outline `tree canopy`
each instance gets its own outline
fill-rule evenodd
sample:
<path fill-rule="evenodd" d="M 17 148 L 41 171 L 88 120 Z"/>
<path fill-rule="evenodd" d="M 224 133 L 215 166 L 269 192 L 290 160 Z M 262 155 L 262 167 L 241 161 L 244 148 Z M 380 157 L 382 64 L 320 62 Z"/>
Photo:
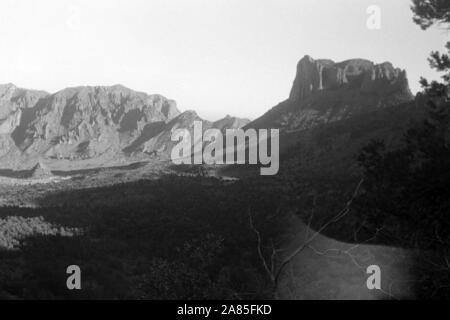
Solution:
<path fill-rule="evenodd" d="M 430 27 L 435 24 L 444 25 L 444 27 L 449 28 L 450 26 L 450 1 L 446 0 L 412 0 L 413 4 L 411 8 L 414 14 L 413 20 L 417 24 L 424 30 Z"/>

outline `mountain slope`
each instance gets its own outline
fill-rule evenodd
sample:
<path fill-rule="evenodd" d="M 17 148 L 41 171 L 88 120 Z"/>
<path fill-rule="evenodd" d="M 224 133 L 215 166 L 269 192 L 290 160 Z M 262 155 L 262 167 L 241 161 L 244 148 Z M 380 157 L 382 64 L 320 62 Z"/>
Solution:
<path fill-rule="evenodd" d="M 226 116 L 226 117 L 217 121 L 213 122 L 213 127 L 218 129 L 222 131 L 224 131 L 227 129 L 238 129 L 243 127 L 247 125 L 250 121 L 249 119 L 233 117 L 229 115 Z"/>
<path fill-rule="evenodd" d="M 358 165 L 356 160 L 361 148 L 372 139 L 386 139 L 389 145 L 395 145 L 412 122 L 417 121 L 423 116 L 423 102 L 421 98 L 414 99 L 409 88 L 406 72 L 395 68 L 389 63 L 376 64 L 367 60 L 353 59 L 338 63 L 328 60 L 315 60 L 307 55 L 298 62 L 296 76 L 288 99 L 273 108 L 259 118 L 249 123 L 245 128 L 280 128 L 280 175 L 288 177 L 299 175 L 297 180 L 302 182 L 324 180 L 337 175 L 345 179 L 358 174 Z M 221 174 L 243 176 L 258 174 L 259 170 L 253 166 L 231 166 L 220 170 Z"/>
<path fill-rule="evenodd" d="M 132 90 L 120 85 L 109 87 L 82 87 L 68 88 L 52 94 L 40 91 L 21 89 L 11 84 L 0 86 L 0 168 L 28 168 L 33 166 L 39 158 L 70 162 L 89 160 L 101 166 L 108 162 L 120 161 L 138 154 L 169 156 L 173 144 L 170 134 L 177 128 L 184 127 L 191 128 L 194 121 L 202 121 L 205 129 L 216 125 L 221 130 L 240 127 L 248 122 L 237 118 L 228 117 L 215 123 L 205 121 L 192 111 L 182 113 L 178 110 L 175 102 L 160 95 L 150 95 Z"/>

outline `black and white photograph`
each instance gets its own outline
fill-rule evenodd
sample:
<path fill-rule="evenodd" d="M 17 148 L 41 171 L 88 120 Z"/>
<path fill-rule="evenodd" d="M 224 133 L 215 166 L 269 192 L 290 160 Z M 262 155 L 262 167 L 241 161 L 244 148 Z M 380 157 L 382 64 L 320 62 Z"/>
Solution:
<path fill-rule="evenodd" d="M 450 0 L 0 0 L 0 300 L 116 300 L 173 301 L 175 305 L 167 314 L 185 319 L 238 316 L 247 319 L 276 312 L 276 301 L 323 300 L 450 300 Z"/>

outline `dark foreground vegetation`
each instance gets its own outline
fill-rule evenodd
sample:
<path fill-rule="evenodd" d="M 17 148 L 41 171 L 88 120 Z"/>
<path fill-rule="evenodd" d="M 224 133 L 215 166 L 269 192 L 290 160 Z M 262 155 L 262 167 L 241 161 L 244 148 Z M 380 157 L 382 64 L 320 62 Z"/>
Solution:
<path fill-rule="evenodd" d="M 113 298 L 136 299 L 214 299 L 273 298 L 273 287 L 266 277 L 258 258 L 256 237 L 249 224 L 249 214 L 260 232 L 268 238 L 277 234 L 283 221 L 280 215 L 275 216 L 283 195 L 283 191 L 274 192 L 273 186 L 265 189 L 265 182 L 251 181 L 226 186 L 217 179 L 169 177 L 156 181 L 143 181 L 104 188 L 91 189 L 55 194 L 41 200 L 42 209 L 0 208 L 0 218 L 15 215 L 26 217 L 42 217 L 54 224 L 83 230 L 82 234 L 69 237 L 58 235 L 45 235 L 25 238 L 20 251 L 0 251 L 0 297 L 5 298 L 85 298 L 94 299 Z M 68 291 L 66 285 L 66 268 L 70 265 L 80 265 L 83 277 L 83 291 Z"/>

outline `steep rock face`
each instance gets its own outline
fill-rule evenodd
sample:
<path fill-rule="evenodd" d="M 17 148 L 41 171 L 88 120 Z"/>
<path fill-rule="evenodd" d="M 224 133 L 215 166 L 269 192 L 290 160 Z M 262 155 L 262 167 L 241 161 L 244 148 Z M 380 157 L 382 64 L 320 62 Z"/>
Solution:
<path fill-rule="evenodd" d="M 143 145 L 143 151 L 147 153 L 154 153 L 162 155 L 169 157 L 171 153 L 172 149 L 179 141 L 172 141 L 172 135 L 175 130 L 180 129 L 187 129 L 189 132 L 192 140 L 194 136 L 194 122 L 202 122 L 202 132 L 208 129 L 213 127 L 213 123 L 205 120 L 201 119 L 195 111 L 189 110 L 184 112 L 166 124 L 159 134 L 147 140 Z M 193 143 L 197 143 L 199 141 L 192 141 Z"/>
<path fill-rule="evenodd" d="M 169 121 L 179 113 L 174 102 L 158 95 L 150 95 L 133 91 L 120 85 L 111 87 L 82 87 L 66 89 L 52 95 L 46 96 L 38 101 L 33 107 L 24 110 L 20 123 L 11 134 L 17 147 L 21 150 L 28 153 L 43 153 L 50 158 L 60 158 L 77 159 L 97 156 L 107 151 L 114 152 L 120 151 L 121 147 L 141 133 L 145 125 L 151 123 Z"/>
<path fill-rule="evenodd" d="M 39 99 L 48 95 L 48 93 L 43 91 L 27 90 L 19 88 L 12 84 L 8 84 L 4 85 L 0 85 L 0 123 L 6 119 L 13 113 L 20 109 L 24 109 L 32 107 L 36 104 Z"/>
<path fill-rule="evenodd" d="M 4 85 L 0 85 L 0 135 L 9 134 L 19 125 L 22 118 L 23 110 L 26 109 L 33 108 L 39 100 L 48 95 L 48 93 L 41 91 L 27 90 L 18 88 L 12 84 L 8 84 Z"/>
<path fill-rule="evenodd" d="M 49 94 L 43 91 L 27 90 L 19 88 L 12 84 L 8 84 L 4 85 L 0 85 L 0 159 L 5 159 L 6 164 L 15 163 L 21 152 L 15 143 L 12 134 L 19 125 L 23 117 L 24 112 L 35 106 L 39 100 L 48 95 Z"/>
<path fill-rule="evenodd" d="M 54 94 L 17 88 L 13 85 L 2 85 L 0 89 L 0 166 L 5 167 L 11 167 L 11 162 L 19 162 L 43 156 L 52 159 L 81 160 L 98 157 L 107 153 L 112 156 L 120 154 L 122 150 L 137 137 L 139 137 L 146 126 L 153 123 L 165 123 L 170 121 L 180 114 L 175 102 L 158 95 L 150 95 L 134 91 L 119 85 L 108 87 L 81 87 L 65 89 Z"/>
<path fill-rule="evenodd" d="M 279 128 L 287 131 L 307 129 L 322 124 L 342 120 L 363 113 L 370 112 L 377 109 L 412 101 L 413 97 L 409 88 L 406 72 L 394 67 L 388 62 L 377 64 L 367 60 L 359 59 L 354 59 L 336 63 L 331 60 L 315 60 L 309 56 L 304 56 L 297 65 L 297 73 L 288 99 L 275 107 L 258 119 L 249 124 L 248 127 L 267 128 Z"/>
<path fill-rule="evenodd" d="M 160 95 L 150 95 L 132 90 L 120 85 L 109 87 L 82 87 L 68 88 L 52 94 L 40 91 L 24 90 L 9 84 L 0 86 L 0 168 L 29 169 L 40 159 L 76 163 L 86 160 L 100 166 L 110 163 L 119 162 L 128 157 L 148 155 L 162 157 L 168 157 L 175 142 L 171 141 L 172 132 L 178 128 L 187 128 L 192 132 L 194 121 L 202 121 L 204 130 L 213 127 L 214 123 L 201 119 L 193 110 L 180 113 L 175 102 Z M 245 121 L 231 116 L 215 123 L 222 130 L 242 126 Z"/>
<path fill-rule="evenodd" d="M 0 127 L 0 135 L 12 133 L 14 130 L 20 123 L 22 115 L 22 110 L 18 109 L 18 110 L 10 112 L 6 117 L 1 120 Z"/>
<path fill-rule="evenodd" d="M 406 72 L 393 67 L 391 63 L 387 62 L 380 64 L 375 64 L 371 61 L 360 59 L 354 59 L 336 63 L 330 60 L 314 60 L 310 56 L 306 56 L 297 64 L 297 74 L 290 95 L 289 99 L 295 101 L 300 101 L 310 96 L 315 92 L 328 89 L 336 89 L 344 87 L 358 89 L 365 93 L 371 94 L 384 95 L 397 91 L 407 95 L 411 95 L 408 84 Z"/>

